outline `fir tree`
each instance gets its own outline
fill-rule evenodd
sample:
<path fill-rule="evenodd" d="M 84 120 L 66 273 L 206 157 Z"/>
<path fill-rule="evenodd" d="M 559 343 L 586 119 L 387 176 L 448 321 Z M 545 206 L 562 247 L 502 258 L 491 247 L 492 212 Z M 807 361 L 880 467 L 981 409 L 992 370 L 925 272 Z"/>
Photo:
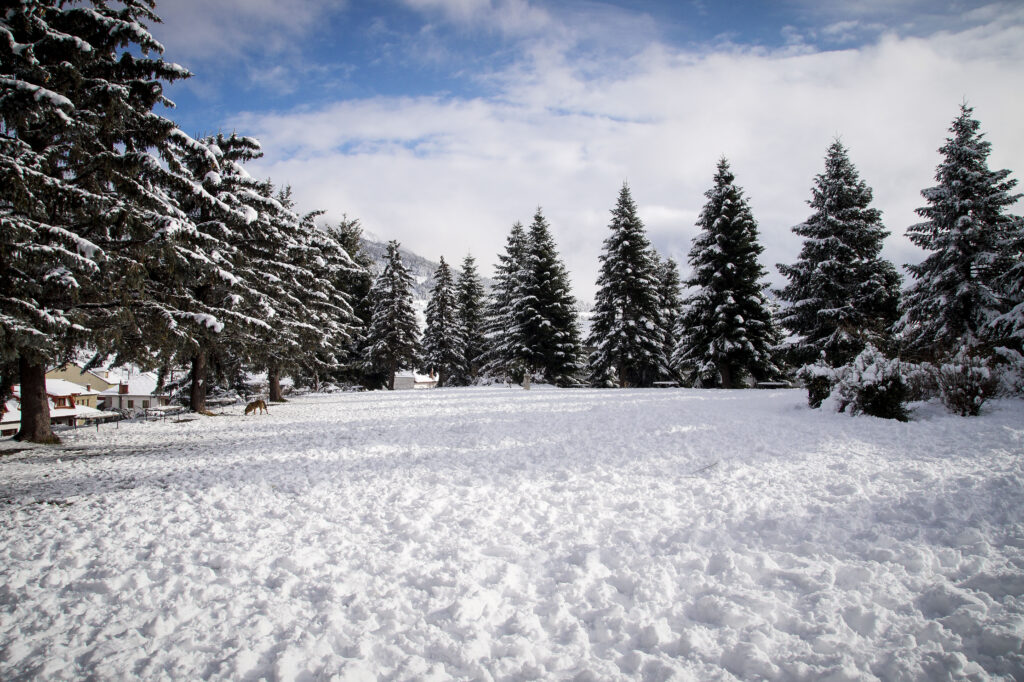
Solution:
<path fill-rule="evenodd" d="M 952 354 L 962 347 L 978 349 L 992 344 L 991 332 L 1008 307 L 1001 281 L 1013 267 L 1014 255 L 1003 250 L 1020 230 L 1020 219 L 1003 212 L 1021 196 L 1010 192 L 1016 184 L 1009 170 L 989 171 L 987 160 L 992 146 L 980 131 L 980 123 L 972 117 L 973 109 L 964 104 L 950 129 L 951 135 L 939 150 L 944 158 L 935 171 L 938 185 L 921 191 L 928 204 L 916 210 L 925 221 L 908 228 L 907 233 L 912 242 L 930 253 L 920 264 L 906 266 L 915 280 L 905 295 L 899 327 L 902 342 L 909 354 L 928 359 Z"/>
<path fill-rule="evenodd" d="M 708 198 L 697 223 L 702 232 L 694 239 L 688 260 L 694 271 L 688 284 L 696 290 L 686 299 L 681 326 L 683 333 L 674 358 L 676 366 L 686 370 L 704 387 L 734 388 L 740 386 L 748 375 L 761 380 L 779 372 L 772 356 L 772 348 L 777 339 L 761 280 L 766 274 L 757 259 L 763 248 L 759 243 L 756 223 L 741 189 L 736 185 L 727 161 L 723 158 L 719 161 L 713 187 L 704 194 Z"/>
<path fill-rule="evenodd" d="M 348 255 L 355 268 L 340 271 L 337 287 L 349 295 L 353 311 L 353 327 L 347 355 L 349 360 L 337 375 L 341 379 L 358 383 L 366 386 L 380 385 L 386 382 L 386 377 L 381 372 L 375 372 L 361 359 L 365 357 L 367 346 L 366 334 L 372 319 L 372 303 L 369 295 L 374 279 L 371 272 L 372 260 L 363 247 L 362 228 L 358 219 L 350 219 L 346 214 L 337 225 L 327 227 L 326 232 Z"/>
<path fill-rule="evenodd" d="M 158 57 L 163 48 L 150 35 L 144 23 L 158 21 L 150 1 L 123 0 L 112 7 L 102 0 L 74 4 L 31 0 L 7 5 L 0 17 L 0 80 L 4 82 L 0 105 L 0 363 L 20 365 L 22 418 L 18 439 L 54 443 L 45 391 L 45 367 L 85 343 L 144 359 L 147 350 L 134 331 L 162 315 L 149 301 L 150 289 L 140 266 L 156 232 L 171 225 L 178 215 L 161 190 L 167 174 L 157 159 L 166 149 L 174 124 L 152 112 L 157 103 L 166 103 L 161 84 L 189 76 L 187 71 Z"/>
<path fill-rule="evenodd" d="M 381 274 L 375 279 L 370 294 L 372 305 L 371 324 L 367 331 L 366 361 L 378 372 L 386 374 L 388 390 L 393 390 L 395 373 L 403 367 L 413 368 L 419 366 L 421 353 L 418 328 L 412 297 L 412 277 L 402 262 L 397 241 L 390 241 L 387 246 L 387 260 Z"/>
<path fill-rule="evenodd" d="M 669 359 L 668 365 L 661 377 L 665 380 L 676 381 L 680 378 L 671 360 L 680 337 L 680 331 L 679 326 L 682 318 L 683 304 L 681 293 L 681 282 L 676 262 L 670 258 L 659 263 L 658 273 L 659 279 L 658 288 L 662 336 L 661 340 L 664 356 Z"/>
<path fill-rule="evenodd" d="M 563 385 L 572 382 L 576 371 L 580 368 L 581 347 L 575 298 L 571 295 L 568 274 L 559 257 L 546 220 L 539 208 L 529 229 L 524 266 L 521 270 L 511 307 L 511 334 L 516 345 L 512 349 L 513 363 L 522 367 L 526 375 L 538 373 L 545 382 Z"/>
<path fill-rule="evenodd" d="M 456 295 L 459 325 L 464 335 L 464 356 L 462 365 L 463 373 L 453 378 L 458 384 L 467 385 L 475 381 L 479 373 L 481 362 L 486 350 L 485 323 L 485 292 L 476 268 L 475 259 L 468 254 L 463 261 L 461 272 L 456 283 Z"/>
<path fill-rule="evenodd" d="M 172 323 L 173 334 L 162 345 L 165 364 L 190 367 L 181 383 L 187 386 L 190 409 L 202 413 L 211 383 L 211 370 L 234 366 L 251 354 L 274 331 L 268 320 L 276 314 L 268 289 L 261 280 L 266 263 L 252 256 L 257 248 L 266 250 L 267 233 L 280 233 L 270 226 L 272 201 L 268 184 L 255 182 L 241 166 L 261 154 L 258 142 L 250 137 L 217 135 L 197 141 L 180 140 L 168 158 L 169 170 L 177 180 L 170 194 L 184 216 L 171 234 L 160 242 L 147 263 L 147 277 L 158 285 L 155 296 Z M 265 278 L 274 280 L 273 287 L 281 285 L 272 271 Z"/>
<path fill-rule="evenodd" d="M 519 351 L 523 344 L 519 328 L 512 315 L 512 309 L 527 262 L 528 239 L 521 222 L 515 222 L 507 239 L 505 254 L 499 254 L 499 261 L 495 268 L 495 283 L 486 309 L 485 326 L 486 349 L 482 357 L 480 374 L 491 378 L 518 381 L 522 380 L 522 368 L 518 363 Z"/>
<path fill-rule="evenodd" d="M 662 324 L 659 292 L 660 281 L 657 256 L 653 253 L 627 184 L 622 185 L 609 227 L 611 234 L 604 240 L 604 250 L 600 257 L 600 267 L 592 326 L 588 344 L 596 349 L 589 358 L 590 381 L 597 385 L 607 385 L 614 380 L 620 386 L 649 386 L 669 371 L 669 362 L 664 350 L 664 329 Z"/>
<path fill-rule="evenodd" d="M 442 256 L 434 277 L 435 283 L 426 308 L 426 327 L 423 339 L 423 362 L 426 369 L 437 374 L 437 386 L 442 387 L 454 377 L 463 376 L 467 373 L 465 367 L 465 339 L 459 319 L 459 309 L 451 270 Z"/>
<path fill-rule="evenodd" d="M 816 177 L 809 204 L 814 212 L 807 221 L 792 229 L 805 240 L 796 264 L 776 266 L 790 282 L 777 294 L 791 305 L 782 312 L 781 323 L 799 338 L 789 346 L 792 361 L 799 364 L 813 363 L 823 359 L 829 366 L 838 367 L 852 361 L 868 343 L 884 349 L 897 316 L 900 278 L 892 264 L 880 256 L 884 239 L 888 234 L 881 221 L 881 211 L 870 207 L 873 191 L 859 176 L 843 145 L 837 140 L 829 147 L 825 161 L 825 172 Z"/>

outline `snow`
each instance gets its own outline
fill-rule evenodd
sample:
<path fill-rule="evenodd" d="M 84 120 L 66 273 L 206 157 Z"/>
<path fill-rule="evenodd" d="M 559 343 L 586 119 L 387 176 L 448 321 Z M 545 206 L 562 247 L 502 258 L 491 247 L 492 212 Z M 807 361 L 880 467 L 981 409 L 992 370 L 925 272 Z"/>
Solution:
<path fill-rule="evenodd" d="M 64 446 L 17 450 L 22 444 L 0 441 L 0 537 L 0 679 L 601 679 L 1008 679 L 1024 675 L 1024 401 L 995 401 L 976 419 L 953 417 L 934 404 L 919 406 L 909 424 L 809 410 L 803 391 L 600 390 L 535 387 L 356 393 L 296 398 L 260 416 L 242 416 L 240 405 L 221 416 L 63 431 Z"/>

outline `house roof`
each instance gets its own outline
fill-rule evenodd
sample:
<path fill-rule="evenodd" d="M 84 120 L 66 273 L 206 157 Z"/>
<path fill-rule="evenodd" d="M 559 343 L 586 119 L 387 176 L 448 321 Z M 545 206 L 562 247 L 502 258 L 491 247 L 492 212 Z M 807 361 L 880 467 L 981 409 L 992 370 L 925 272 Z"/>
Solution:
<path fill-rule="evenodd" d="M 120 393 L 118 382 L 125 383 L 128 385 L 127 395 L 138 396 L 149 396 L 154 395 L 157 387 L 157 377 L 151 373 L 145 372 L 119 377 L 112 375 L 109 381 L 114 382 L 115 386 L 103 391 L 100 395 L 126 395 Z"/>
<path fill-rule="evenodd" d="M 46 378 L 46 392 L 48 396 L 57 397 L 62 397 L 84 395 L 88 396 L 93 395 L 99 395 L 99 391 L 90 390 L 79 384 L 64 380 L 58 379 Z M 13 386 L 13 394 L 20 397 L 20 385 Z"/>

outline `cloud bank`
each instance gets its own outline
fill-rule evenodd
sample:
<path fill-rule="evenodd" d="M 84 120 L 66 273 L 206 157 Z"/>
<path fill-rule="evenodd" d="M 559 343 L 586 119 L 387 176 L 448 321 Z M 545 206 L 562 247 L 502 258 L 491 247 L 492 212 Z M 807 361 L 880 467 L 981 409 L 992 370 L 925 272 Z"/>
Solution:
<path fill-rule="evenodd" d="M 538 205 L 544 208 L 581 300 L 593 297 L 599 254 L 619 186 L 627 180 L 656 247 L 688 270 L 685 259 L 718 157 L 726 155 L 749 198 L 767 249 L 762 258 L 773 283 L 781 283 L 773 264 L 794 261 L 801 245 L 789 229 L 809 216 L 806 201 L 828 144 L 839 135 L 868 185 L 891 233 L 885 254 L 899 265 L 923 257 L 902 235 L 923 202 L 919 192 L 930 185 L 948 127 L 966 97 L 994 146 L 991 166 L 1016 170 L 1024 154 L 1022 67 L 1024 63 L 1024 11 L 1000 5 L 972 27 L 915 37 L 886 33 L 859 47 L 822 52 L 796 39 L 777 49 L 746 48 L 724 43 L 711 48 L 679 49 L 653 39 L 626 55 L 612 50 L 581 49 L 580 31 L 522 2 L 408 0 L 426 11 L 467 28 L 489 24 L 508 32 L 532 30 L 512 64 L 477 76 L 486 96 L 375 97 L 328 102 L 294 111 L 242 113 L 229 126 L 261 139 L 266 155 L 251 171 L 292 185 L 302 209 L 325 208 L 331 221 L 347 212 L 380 238 L 395 239 L 424 256 L 457 262 L 470 251 L 488 271 L 516 219 L 527 223 Z M 632 23 L 633 36 L 648 36 L 649 24 L 641 17 Z M 838 36 L 862 26 L 831 24 L 827 28 Z M 613 32 L 614 25 L 587 28 L 587 36 Z"/>

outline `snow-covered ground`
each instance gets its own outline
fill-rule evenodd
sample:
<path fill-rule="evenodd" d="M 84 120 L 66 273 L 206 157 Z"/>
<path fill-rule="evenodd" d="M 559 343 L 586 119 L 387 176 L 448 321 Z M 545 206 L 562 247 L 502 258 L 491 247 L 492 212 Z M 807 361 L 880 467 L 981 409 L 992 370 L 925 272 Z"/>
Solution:
<path fill-rule="evenodd" d="M 808 410 L 803 391 L 591 390 L 499 388 L 310 396 L 250 417 L 235 413 L 183 422 L 132 423 L 67 433 L 62 447 L 15 452 L 0 459 L 0 679 L 483 679 L 762 679 L 835 680 L 1024 678 L 1024 402 L 997 401 L 979 418 L 963 419 L 926 404 L 907 424 Z"/>

